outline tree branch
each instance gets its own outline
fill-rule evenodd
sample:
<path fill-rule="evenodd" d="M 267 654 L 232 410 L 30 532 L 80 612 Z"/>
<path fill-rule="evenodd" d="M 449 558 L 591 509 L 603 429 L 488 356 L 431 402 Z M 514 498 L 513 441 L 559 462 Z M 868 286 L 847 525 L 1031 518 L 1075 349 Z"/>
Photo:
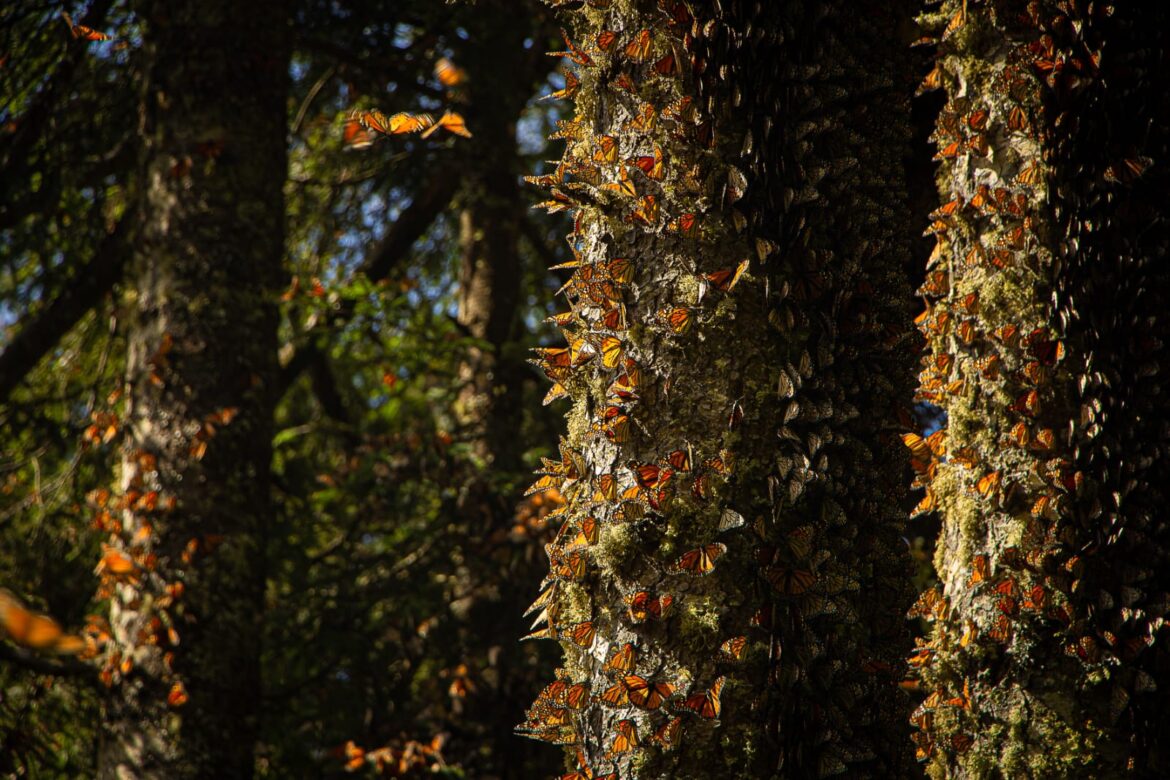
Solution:
<path fill-rule="evenodd" d="M 411 247 L 449 203 L 459 185 L 460 178 L 451 172 L 441 170 L 430 179 L 430 185 L 398 218 L 356 270 L 375 283 L 385 280 L 407 254 Z M 353 315 L 353 303 L 344 303 L 334 313 L 307 333 L 307 341 L 297 349 L 282 370 L 277 394 L 281 397 L 296 380 L 313 362 L 313 351 L 318 348 L 312 343 L 320 332 L 348 320 Z"/>
<path fill-rule="evenodd" d="M 88 678 L 91 682 L 96 681 L 96 671 L 93 666 L 73 658 L 51 659 L 34 653 L 5 641 L 0 641 L 0 658 L 36 673 L 64 677 L 73 677 Z"/>
<path fill-rule="evenodd" d="M 121 279 L 127 254 L 126 236 L 129 221 L 125 216 L 103 240 L 96 253 L 85 266 L 81 268 L 65 289 L 29 323 L 25 324 L 0 356 L 0 404 L 5 403 L 13 391 L 39 362 L 78 321 Z"/>

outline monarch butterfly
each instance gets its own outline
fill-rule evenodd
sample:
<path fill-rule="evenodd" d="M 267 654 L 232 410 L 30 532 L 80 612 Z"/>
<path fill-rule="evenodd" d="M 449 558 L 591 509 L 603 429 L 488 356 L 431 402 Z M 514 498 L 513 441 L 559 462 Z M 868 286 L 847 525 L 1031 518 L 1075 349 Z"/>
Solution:
<path fill-rule="evenodd" d="M 602 324 L 607 328 L 611 330 L 624 330 L 626 321 L 624 304 L 619 304 L 606 311 L 602 318 Z"/>
<path fill-rule="evenodd" d="M 610 706 L 621 707 L 628 703 L 628 690 L 623 681 L 618 681 L 605 690 L 598 699 L 603 703 Z"/>
<path fill-rule="evenodd" d="M 584 519 L 581 524 L 580 529 L 577 536 L 574 540 L 573 544 L 579 544 L 592 545 L 596 544 L 599 538 L 599 531 L 600 525 L 595 517 L 590 516 Z"/>
<path fill-rule="evenodd" d="M 811 571 L 778 565 L 774 565 L 765 570 L 765 577 L 774 588 L 785 596 L 798 596 L 808 591 L 817 582 L 817 576 Z"/>
<path fill-rule="evenodd" d="M 461 114 L 448 110 L 443 114 L 438 121 L 425 130 L 421 135 L 422 138 L 427 138 L 438 130 L 445 129 L 453 134 L 467 138 L 471 138 L 472 134 L 467 128 L 464 119 Z"/>
<path fill-rule="evenodd" d="M 717 719 L 721 712 L 721 693 L 725 683 L 726 677 L 722 676 L 715 680 L 709 690 L 691 695 L 678 704 L 680 708 L 692 712 L 705 719 Z"/>
<path fill-rule="evenodd" d="M 1023 168 L 1014 178 L 1014 183 L 1026 186 L 1033 187 L 1038 184 L 1043 180 L 1043 172 L 1039 160 L 1034 160 Z"/>
<path fill-rule="evenodd" d="M 640 31 L 624 49 L 624 53 L 627 58 L 633 62 L 638 63 L 644 62 L 650 57 L 652 37 L 651 30 L 647 28 Z"/>
<path fill-rule="evenodd" d="M 610 750 L 610 754 L 619 754 L 628 752 L 639 745 L 636 727 L 633 720 L 624 719 L 618 722 L 617 727 L 618 734 L 613 743 Z"/>
<path fill-rule="evenodd" d="M 581 647 L 587 647 L 591 646 L 596 635 L 596 629 L 593 621 L 584 621 L 574 625 L 569 631 L 568 637 L 576 644 Z"/>
<path fill-rule="evenodd" d="M 938 90 L 942 85 L 942 71 L 940 67 L 936 65 L 927 75 L 916 90 L 915 95 L 920 95 L 926 92 Z"/>
<path fill-rule="evenodd" d="M 617 161 L 618 145 L 618 140 L 615 136 L 607 135 L 600 135 L 595 138 L 598 148 L 593 155 L 593 161 L 601 163 L 613 163 Z"/>
<path fill-rule="evenodd" d="M 987 580 L 990 575 L 989 557 L 985 554 L 980 554 L 973 557 L 972 562 L 972 571 L 967 584 L 970 587 Z"/>
<path fill-rule="evenodd" d="M 605 434 L 610 440 L 616 444 L 622 444 L 630 441 L 631 431 L 630 418 L 626 415 L 622 414 L 615 417 L 606 425 Z"/>
<path fill-rule="evenodd" d="M 376 109 L 366 111 L 355 112 L 356 119 L 366 128 L 385 135 L 413 133 L 419 132 L 434 125 L 434 118 L 429 114 L 424 113 L 414 114 L 407 112 L 400 112 L 388 117 Z"/>
<path fill-rule="evenodd" d="M 187 702 L 189 698 L 182 681 L 175 681 L 172 685 L 167 697 L 167 701 L 168 705 L 175 708 L 183 706 Z"/>
<path fill-rule="evenodd" d="M 616 648 L 603 666 L 602 671 L 607 673 L 617 671 L 626 672 L 631 671 L 635 668 L 637 657 L 636 648 L 630 643 L 623 643 L 620 647 Z"/>
<path fill-rule="evenodd" d="M 572 710 L 578 710 L 584 708 L 588 702 L 590 697 L 590 682 L 577 683 L 572 685 L 566 690 L 564 699 L 567 707 Z"/>
<path fill-rule="evenodd" d="M 617 496 L 617 481 L 613 474 L 604 474 L 600 476 L 595 484 L 595 490 L 593 498 L 594 502 L 608 502 L 616 500 Z"/>
<path fill-rule="evenodd" d="M 675 716 L 658 728 L 653 735 L 653 739 L 658 742 L 666 749 L 671 749 L 677 745 L 682 732 L 683 720 L 681 717 Z"/>
<path fill-rule="evenodd" d="M 673 602 L 673 596 L 668 594 L 660 597 L 653 597 L 649 591 L 639 591 L 625 598 L 631 620 L 635 622 L 642 622 L 650 618 L 660 619 Z"/>
<path fill-rule="evenodd" d="M 616 192 L 620 195 L 633 198 L 637 196 L 636 188 L 627 168 L 624 165 L 619 172 L 619 177 L 617 181 L 604 184 L 601 189 Z"/>
<path fill-rule="evenodd" d="M 564 78 L 564 87 L 549 94 L 540 99 L 543 100 L 572 99 L 580 89 L 580 81 L 576 74 L 572 71 L 564 68 L 561 72 Z"/>
<path fill-rule="evenodd" d="M 680 122 L 687 123 L 693 123 L 697 118 L 697 112 L 692 97 L 683 97 L 664 108 L 662 113 L 664 117 Z"/>
<path fill-rule="evenodd" d="M 677 62 L 674 53 L 670 52 L 653 64 L 653 71 L 658 74 L 665 76 L 677 71 L 681 71 L 681 67 L 677 67 Z"/>
<path fill-rule="evenodd" d="M 739 660 L 747 643 L 747 635 L 739 635 L 731 638 L 722 643 L 720 647 L 720 653 L 732 660 Z"/>
<path fill-rule="evenodd" d="M 654 226 L 657 221 L 659 210 L 659 206 L 656 196 L 652 195 L 646 195 L 641 200 L 639 207 L 635 210 L 631 216 L 632 221 L 641 223 L 648 226 Z"/>
<path fill-rule="evenodd" d="M 979 131 L 983 131 L 987 126 L 990 114 L 987 109 L 978 109 L 970 114 L 967 118 L 967 124 L 972 130 Z"/>
<path fill-rule="evenodd" d="M 71 16 L 66 12 L 62 10 L 61 15 L 68 27 L 73 38 L 83 40 L 89 42 L 99 42 L 112 40 L 112 36 L 89 27 L 82 25 L 75 24 Z"/>
<path fill-rule="evenodd" d="M 734 288 L 748 268 L 750 260 L 744 258 L 735 269 L 727 269 L 706 274 L 704 278 L 717 289 L 723 292 L 728 292 Z"/>
<path fill-rule="evenodd" d="M 714 569 L 716 561 L 727 552 L 727 546 L 721 543 L 712 543 L 684 553 L 669 569 L 673 573 L 686 573 L 702 576 L 709 574 Z"/>
<path fill-rule="evenodd" d="M 631 674 L 624 677 L 623 682 L 627 689 L 627 695 L 631 704 L 641 709 L 652 710 L 658 709 L 675 691 L 675 686 L 665 682 L 652 683 L 640 676 Z"/>
<path fill-rule="evenodd" d="M 660 145 L 654 144 L 654 155 L 646 155 L 630 158 L 629 162 L 640 170 L 650 179 L 660 181 L 664 178 L 665 172 L 664 158 Z"/>
<path fill-rule="evenodd" d="M 76 654 L 84 650 L 87 645 L 83 637 L 66 634 L 58 623 L 47 615 L 35 612 L 27 608 L 16 596 L 6 589 L 0 589 L 0 633 L 17 644 L 37 650 L 48 650 L 64 654 Z"/>
<path fill-rule="evenodd" d="M 681 449 L 673 451 L 669 454 L 667 459 L 670 466 L 675 470 L 679 472 L 689 472 L 691 469 L 692 458 L 688 447 L 688 450 Z"/>
<path fill-rule="evenodd" d="M 637 95 L 638 92 L 637 87 L 628 73 L 622 72 L 615 77 L 614 82 L 618 87 L 627 91 L 632 95 Z"/>
<path fill-rule="evenodd" d="M 1028 128 L 1029 124 L 1026 112 L 1023 108 L 1017 105 L 1013 107 L 1009 113 L 1008 122 L 1008 128 L 1014 132 L 1025 132 Z"/>
<path fill-rule="evenodd" d="M 566 57 L 576 64 L 583 66 L 592 66 L 593 62 L 592 58 L 584 51 L 572 42 L 567 32 L 562 28 L 561 33 L 567 47 L 568 51 L 561 51 L 547 52 L 548 56 L 557 57 Z"/>
<path fill-rule="evenodd" d="M 345 122 L 343 133 L 343 141 L 349 149 L 362 149 L 370 147 L 376 139 L 376 136 L 363 126 L 361 122 L 356 119 L 350 119 Z"/>
<path fill-rule="evenodd" d="M 644 132 L 650 130 L 655 126 L 657 117 L 657 110 L 651 103 L 646 103 L 641 109 L 628 123 L 628 129 L 639 132 Z"/>
<path fill-rule="evenodd" d="M 603 30 L 596 36 L 596 44 L 598 49 L 608 52 L 618 38 L 618 34 L 614 31 L 610 30 Z"/>
<path fill-rule="evenodd" d="M 440 59 L 435 63 L 434 72 L 436 77 L 442 86 L 449 88 L 457 87 L 466 82 L 468 75 L 465 69 L 455 65 L 450 59 L 445 57 Z"/>
<path fill-rule="evenodd" d="M 697 216 L 693 213 L 685 213 L 679 217 L 676 221 L 671 224 L 671 229 L 675 230 L 685 237 L 692 237 L 696 234 L 698 226 L 698 221 Z"/>

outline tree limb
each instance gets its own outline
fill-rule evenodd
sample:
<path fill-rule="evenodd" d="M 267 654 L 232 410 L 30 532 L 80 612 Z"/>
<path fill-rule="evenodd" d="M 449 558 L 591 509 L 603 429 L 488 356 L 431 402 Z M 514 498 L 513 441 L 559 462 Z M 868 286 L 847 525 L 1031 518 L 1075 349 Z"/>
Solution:
<path fill-rule="evenodd" d="M 386 279 L 407 254 L 410 248 L 448 204 L 458 188 L 460 179 L 449 171 L 439 171 L 430 181 L 429 187 L 403 211 L 381 240 L 377 243 L 358 268 L 370 281 L 376 283 Z M 306 343 L 298 347 L 281 372 L 277 395 L 283 395 L 302 373 L 313 364 L 313 351 L 318 348 L 312 344 L 318 334 L 349 319 L 353 312 L 354 304 L 346 302 L 320 324 L 309 331 Z"/>
<path fill-rule="evenodd" d="M 96 669 L 91 665 L 73 658 L 51 659 L 37 654 L 4 641 L 0 641 L 0 658 L 36 673 L 64 677 L 71 677 L 90 678 L 90 681 L 96 681 Z"/>
<path fill-rule="evenodd" d="M 58 342 L 121 278 L 125 264 L 128 246 L 125 240 L 129 221 L 125 216 L 103 240 L 96 253 L 84 267 L 80 269 L 64 290 L 30 322 L 24 325 L 16 336 L 0 355 L 0 404 L 5 403 L 13 391 L 39 362 Z"/>

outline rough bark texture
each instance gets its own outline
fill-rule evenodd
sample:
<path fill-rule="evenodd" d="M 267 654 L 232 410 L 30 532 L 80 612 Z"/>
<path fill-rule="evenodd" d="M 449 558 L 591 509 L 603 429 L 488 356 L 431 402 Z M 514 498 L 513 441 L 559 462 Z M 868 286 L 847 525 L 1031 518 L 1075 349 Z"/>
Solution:
<path fill-rule="evenodd" d="M 110 622 L 120 654 L 109 659 L 105 677 L 113 685 L 106 708 L 99 772 L 102 777 L 250 777 L 259 697 L 259 622 L 264 584 L 262 540 L 269 509 L 271 420 L 276 370 L 276 295 L 281 283 L 286 153 L 284 103 L 288 63 L 285 26 L 280 3 L 200 2 L 141 3 L 136 10 L 145 25 L 144 136 L 142 220 L 132 270 L 134 297 L 129 345 L 123 490 L 127 507 L 101 567 L 112 594 Z"/>
<path fill-rule="evenodd" d="M 519 778 L 531 775 L 529 754 L 536 752 L 513 733 L 511 723 L 497 714 L 521 709 L 532 693 L 524 683 L 532 649 L 516 645 L 515 636 L 525 628 L 520 615 L 501 614 L 501 605 L 523 603 L 527 578 L 512 575 L 534 571 L 532 563 L 525 569 L 520 548 L 508 539 L 519 495 L 515 486 L 521 470 L 523 409 L 518 400 L 526 368 L 517 341 L 524 266 L 518 245 L 524 208 L 520 190 L 522 167 L 518 155 L 515 122 L 531 92 L 531 86 L 551 64 L 522 45 L 535 23 L 499 26 L 498 15 L 515 6 L 495 0 L 478 4 L 475 14 L 484 21 L 472 30 L 471 40 L 455 54 L 468 73 L 468 119 L 476 135 L 458 146 L 462 155 L 459 224 L 460 257 L 458 322 L 476 342 L 459 367 L 460 392 L 455 412 L 473 458 L 457 504 L 460 569 L 452 584 L 451 600 L 461 617 L 460 647 L 481 689 L 469 697 L 455 714 L 455 723 L 472 725 L 452 754 L 461 750 L 467 753 L 466 771 L 482 777 Z"/>
<path fill-rule="evenodd" d="M 919 395 L 947 410 L 948 428 L 929 441 L 909 440 L 929 508 L 936 507 L 944 520 L 935 563 L 943 589 L 924 595 L 917 611 L 933 621 L 932 635 L 914 657 L 930 695 L 915 714 L 920 752 L 935 777 L 1156 776 L 1167 772 L 1165 689 L 1169 683 L 1164 619 L 1169 606 L 1164 492 L 1169 470 L 1165 403 L 1168 288 L 1166 212 L 1168 131 L 1164 8 L 1071 2 L 965 3 L 954 0 L 924 21 L 940 33 L 938 64 L 926 86 L 946 88 L 949 100 L 937 123 L 942 207 L 931 216 L 938 243 L 923 291 L 929 303 L 919 322 L 930 343 Z"/>
<path fill-rule="evenodd" d="M 571 311 L 559 318 L 569 347 L 541 351 L 538 364 L 574 402 L 560 461 L 549 463 L 534 489 L 557 488 L 568 498 L 562 531 L 549 549 L 551 572 L 538 603 L 538 634 L 562 640 L 566 668 L 533 704 L 521 732 L 571 747 L 583 778 L 614 772 L 623 777 L 905 776 L 913 771 L 903 719 L 909 710 L 896 685 L 906 646 L 902 616 L 910 587 L 898 483 L 905 460 L 892 424 L 897 401 L 909 397 L 911 340 L 904 325 L 907 285 L 899 275 L 909 236 L 901 169 L 906 143 L 904 90 L 897 80 L 899 7 L 884 3 L 816 5 L 724 2 L 717 13 L 673 2 L 619 0 L 603 10 L 587 5 L 573 15 L 577 46 L 577 116 L 559 130 L 568 143 L 561 167 L 543 180 L 553 191 L 552 207 L 575 211 L 576 273 L 567 288 Z"/>

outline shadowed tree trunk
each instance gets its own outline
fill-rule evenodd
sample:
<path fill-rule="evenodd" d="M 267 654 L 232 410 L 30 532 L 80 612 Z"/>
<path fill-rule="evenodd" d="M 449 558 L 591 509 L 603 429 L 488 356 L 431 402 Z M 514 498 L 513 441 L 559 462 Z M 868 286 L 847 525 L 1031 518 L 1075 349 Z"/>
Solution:
<path fill-rule="evenodd" d="M 526 547 L 511 540 L 523 454 L 521 384 L 530 373 L 519 348 L 521 299 L 525 269 L 518 242 L 526 205 L 520 191 L 522 169 L 517 148 L 516 122 L 537 84 L 551 65 L 540 53 L 522 45 L 526 36 L 545 36 L 538 9 L 523 8 L 532 17 L 521 24 L 499 24 L 499 16 L 513 5 L 489 1 L 476 7 L 476 27 L 468 43 L 457 51 L 458 62 L 468 71 L 469 120 L 476 135 L 460 147 L 466 158 L 461 169 L 459 228 L 460 256 L 458 321 L 476 342 L 459 367 L 460 393 L 455 414 L 470 445 L 473 463 L 458 503 L 464 570 L 452 599 L 467 611 L 461 638 L 463 655 L 479 687 L 455 715 L 455 722 L 479 732 L 465 734 L 469 756 L 463 764 L 477 776 L 509 778 L 531 777 L 533 746 L 514 735 L 510 719 L 498 717 L 500 712 L 520 711 L 533 692 L 533 649 L 515 643 L 525 624 L 520 615 L 501 612 L 502 605 L 522 603 L 536 566 L 526 559 Z"/>
<path fill-rule="evenodd" d="M 259 698 L 259 624 L 264 582 L 262 539 L 269 511 L 271 419 L 276 371 L 276 296 L 280 286 L 284 212 L 281 190 L 286 167 L 285 104 L 288 58 L 282 5 L 266 0 L 248 4 L 218 2 L 139 3 L 136 10 L 144 24 L 145 83 L 141 120 L 145 139 L 140 224 L 131 273 L 134 280 L 128 363 L 123 489 L 127 508 L 103 561 L 103 576 L 113 591 L 110 620 L 121 659 L 111 658 L 105 677 L 116 682 L 107 701 L 99 771 L 101 777 L 250 777 Z"/>
<path fill-rule="evenodd" d="M 954 2 L 924 20 L 940 33 L 938 64 L 926 86 L 946 88 L 949 100 L 937 123 L 942 207 L 931 216 L 938 243 L 923 291 L 928 303 L 920 324 L 930 343 L 919 395 L 947 411 L 948 427 L 929 441 L 910 440 L 916 468 L 928 492 L 922 508 L 938 507 L 944 525 L 935 562 L 942 588 L 923 597 L 917 611 L 933 621 L 932 636 L 915 657 L 930 696 L 915 715 L 920 748 L 934 777 L 1162 776 L 1168 769 L 1166 614 L 1169 607 L 1165 486 L 1170 476 L 1165 409 L 1168 290 L 1166 201 L 1170 132 L 1164 6 L 1061 3 Z"/>
<path fill-rule="evenodd" d="M 909 603 L 908 560 L 898 499 L 904 458 L 891 418 L 910 391 L 912 346 L 903 309 L 909 286 L 899 274 L 909 250 L 902 161 L 906 157 L 904 47 L 897 34 L 901 6 L 879 3 L 784 4 L 729 2 L 694 19 L 684 3 L 633 0 L 573 13 L 577 63 L 562 95 L 577 98 L 577 115 L 558 132 L 568 141 L 561 168 L 547 178 L 553 207 L 574 210 L 577 270 L 567 290 L 571 310 L 559 318 L 569 346 L 539 351 L 539 365 L 574 400 L 560 461 L 550 462 L 534 489 L 557 488 L 569 499 L 545 590 L 533 608 L 547 625 L 535 635 L 558 638 L 565 652 L 565 667 L 531 707 L 521 732 L 570 748 L 585 778 L 616 771 L 622 777 L 906 776 L 913 772 L 904 699 L 897 687 L 907 643 L 902 617 Z"/>

